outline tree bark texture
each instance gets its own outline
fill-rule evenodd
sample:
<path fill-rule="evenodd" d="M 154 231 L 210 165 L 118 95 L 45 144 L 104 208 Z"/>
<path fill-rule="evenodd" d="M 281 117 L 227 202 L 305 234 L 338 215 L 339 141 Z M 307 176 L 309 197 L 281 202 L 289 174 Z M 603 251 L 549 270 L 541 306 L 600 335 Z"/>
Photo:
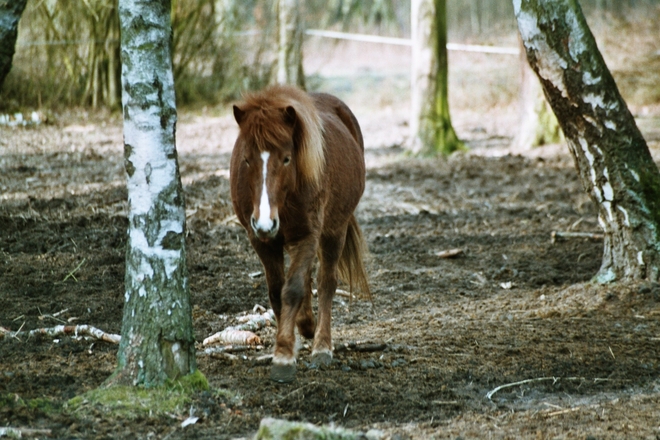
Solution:
<path fill-rule="evenodd" d="M 170 2 L 166 0 L 147 1 L 120 0 L 119 5 L 121 31 L 122 97 L 124 124 L 124 150 L 129 202 L 129 238 L 126 261 L 125 300 L 117 369 L 108 384 L 156 386 L 194 372 L 196 365 L 185 248 L 185 208 L 175 146 L 176 111 L 171 56 Z"/>
<path fill-rule="evenodd" d="M 529 63 L 540 79 L 547 99 L 558 119 L 573 157 L 583 186 L 598 207 L 600 224 L 604 231 L 604 252 L 602 265 L 595 279 L 601 283 L 624 279 L 645 279 L 658 280 L 660 265 L 659 251 L 660 203 L 660 175 L 646 144 L 603 59 L 576 0 L 513 0 L 514 10 Z"/>
<path fill-rule="evenodd" d="M 452 125 L 449 111 L 448 92 L 448 58 L 447 53 L 446 0 L 412 0 L 411 7 L 412 57 L 411 126 L 412 149 L 413 153 L 425 155 L 448 154 L 463 147 L 458 139 Z"/>
<path fill-rule="evenodd" d="M 278 0 L 278 49 L 277 82 L 280 84 L 286 84 L 295 85 L 305 89 L 304 73 L 302 62 L 303 55 L 302 54 L 303 32 L 302 20 L 300 12 L 300 4 L 299 0 Z"/>
<path fill-rule="evenodd" d="M 20 18 L 26 6 L 27 0 L 0 0 L 0 87 L 3 85 L 4 81 L 12 66 L 12 62 L 15 51 L 15 47 L 18 34 L 18 26 Z"/>

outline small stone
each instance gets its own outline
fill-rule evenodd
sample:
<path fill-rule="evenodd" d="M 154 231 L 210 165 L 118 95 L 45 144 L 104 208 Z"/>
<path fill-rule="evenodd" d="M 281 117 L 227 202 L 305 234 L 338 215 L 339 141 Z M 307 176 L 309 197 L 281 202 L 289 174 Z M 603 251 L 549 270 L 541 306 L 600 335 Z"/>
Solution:
<path fill-rule="evenodd" d="M 638 289 L 638 293 L 643 294 L 648 294 L 652 292 L 652 288 L 650 284 L 646 283 L 642 284 L 641 284 Z"/>
<path fill-rule="evenodd" d="M 385 438 L 385 434 L 384 432 L 377 429 L 371 428 L 373 429 L 369 429 L 365 434 L 365 437 L 369 440 L 380 440 Z"/>
<path fill-rule="evenodd" d="M 365 360 L 362 360 L 360 363 L 360 369 L 364 370 L 376 368 L 375 362 L 373 360 L 369 359 Z"/>

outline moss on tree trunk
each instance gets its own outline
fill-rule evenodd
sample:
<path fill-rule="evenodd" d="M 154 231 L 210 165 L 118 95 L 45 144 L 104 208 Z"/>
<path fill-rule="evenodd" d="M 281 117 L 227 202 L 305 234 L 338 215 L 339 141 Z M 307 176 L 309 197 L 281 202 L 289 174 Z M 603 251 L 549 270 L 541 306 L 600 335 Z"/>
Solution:
<path fill-rule="evenodd" d="M 417 154 L 426 155 L 449 154 L 464 147 L 458 138 L 451 123 L 448 95 L 448 58 L 447 53 L 446 0 L 414 0 L 411 5 L 413 53 L 412 82 L 412 105 L 411 124 L 412 151 Z"/>
<path fill-rule="evenodd" d="M 574 159 L 583 186 L 599 209 L 599 222 L 604 231 L 604 252 L 602 265 L 595 279 L 602 282 L 624 279 L 645 279 L 658 280 L 660 268 L 660 175 L 646 144 L 603 59 L 576 0 L 513 0 L 514 9 L 529 63 L 540 79 L 547 99 L 559 121 Z"/>

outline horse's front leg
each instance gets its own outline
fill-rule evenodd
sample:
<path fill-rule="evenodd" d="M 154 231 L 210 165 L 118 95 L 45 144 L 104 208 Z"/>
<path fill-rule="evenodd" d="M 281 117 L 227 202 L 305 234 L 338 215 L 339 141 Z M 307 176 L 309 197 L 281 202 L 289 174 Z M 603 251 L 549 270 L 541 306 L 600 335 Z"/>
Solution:
<path fill-rule="evenodd" d="M 303 310 L 303 316 L 297 317 L 305 303 L 305 309 L 310 308 L 309 312 L 311 315 L 311 304 L 306 303 L 312 300 L 306 296 L 311 296 L 311 272 L 316 252 L 316 239 L 307 239 L 287 248 L 291 260 L 285 283 L 282 290 L 282 299 L 281 312 L 278 323 L 276 342 L 271 373 L 271 379 L 280 382 L 290 382 L 294 380 L 296 371 L 295 346 L 295 328 L 297 323 L 300 327 L 306 320 L 307 310 Z"/>
<path fill-rule="evenodd" d="M 254 238 L 251 243 L 262 263 L 265 272 L 268 290 L 269 300 L 277 321 L 279 324 L 282 307 L 282 290 L 285 282 L 284 265 L 284 251 L 281 243 L 264 243 Z"/>

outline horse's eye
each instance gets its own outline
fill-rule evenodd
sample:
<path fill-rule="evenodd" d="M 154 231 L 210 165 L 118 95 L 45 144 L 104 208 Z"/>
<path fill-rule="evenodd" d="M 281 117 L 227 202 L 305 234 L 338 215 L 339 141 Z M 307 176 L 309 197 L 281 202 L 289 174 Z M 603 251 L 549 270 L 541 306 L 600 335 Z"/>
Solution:
<path fill-rule="evenodd" d="M 284 159 L 283 164 L 285 165 L 289 165 L 291 161 L 291 157 L 290 156 L 286 156 Z"/>
<path fill-rule="evenodd" d="M 244 158 L 244 161 L 247 166 L 248 166 L 250 165 L 248 159 L 246 158 Z"/>

